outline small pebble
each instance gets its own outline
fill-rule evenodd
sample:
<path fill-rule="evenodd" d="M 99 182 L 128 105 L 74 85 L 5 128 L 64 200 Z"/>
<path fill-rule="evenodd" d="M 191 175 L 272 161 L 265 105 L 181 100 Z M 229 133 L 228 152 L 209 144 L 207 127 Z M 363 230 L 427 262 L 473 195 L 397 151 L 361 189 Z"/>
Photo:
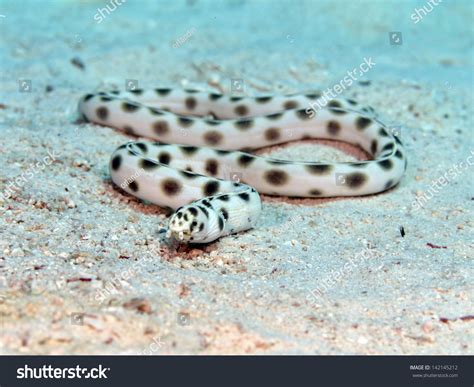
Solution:
<path fill-rule="evenodd" d="M 405 230 L 403 226 L 399 226 L 401 227 L 399 228 L 401 236 L 404 237 L 405 235 Z"/>
<path fill-rule="evenodd" d="M 85 69 L 85 65 L 82 60 L 79 57 L 75 57 L 70 60 L 71 64 L 80 69 L 83 70 Z"/>
<path fill-rule="evenodd" d="M 368 343 L 368 339 L 362 336 L 358 338 L 357 342 L 360 344 L 364 345 Z"/>
<path fill-rule="evenodd" d="M 424 333 L 430 333 L 433 329 L 433 325 L 431 321 L 429 321 L 425 322 L 422 326 L 422 329 Z"/>
<path fill-rule="evenodd" d="M 134 309 L 142 313 L 151 314 L 152 311 L 151 306 L 149 301 L 144 298 L 133 298 L 133 299 L 123 304 L 123 307 L 127 309 Z"/>

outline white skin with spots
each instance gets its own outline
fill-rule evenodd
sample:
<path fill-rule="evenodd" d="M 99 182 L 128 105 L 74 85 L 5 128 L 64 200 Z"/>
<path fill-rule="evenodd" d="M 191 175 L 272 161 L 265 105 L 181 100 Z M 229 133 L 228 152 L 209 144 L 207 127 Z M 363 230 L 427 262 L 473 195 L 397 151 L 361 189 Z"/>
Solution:
<path fill-rule="evenodd" d="M 130 194 L 158 205 L 178 209 L 171 217 L 167 235 L 184 242 L 208 243 L 222 236 L 253 228 L 262 209 L 258 192 L 272 195 L 308 197 L 358 196 L 378 193 L 393 187 L 400 181 L 406 168 L 406 155 L 400 140 L 372 114 L 372 109 L 359 106 L 355 101 L 340 99 L 329 101 L 326 107 L 315 113 L 307 107 L 319 98 L 317 92 L 303 95 L 260 97 L 231 97 L 211 93 L 174 89 L 156 89 L 127 92 L 112 91 L 86 95 L 79 102 L 79 112 L 84 119 L 101 125 L 113 127 L 129 133 L 153 139 L 157 142 L 130 142 L 119 147 L 111 157 L 110 168 L 112 180 Z M 252 155 L 238 149 L 254 149 L 296 140 L 303 138 L 319 138 L 343 141 L 358 145 L 373 156 L 373 160 L 342 163 L 288 161 Z M 240 178 L 232 182 L 231 174 Z"/>

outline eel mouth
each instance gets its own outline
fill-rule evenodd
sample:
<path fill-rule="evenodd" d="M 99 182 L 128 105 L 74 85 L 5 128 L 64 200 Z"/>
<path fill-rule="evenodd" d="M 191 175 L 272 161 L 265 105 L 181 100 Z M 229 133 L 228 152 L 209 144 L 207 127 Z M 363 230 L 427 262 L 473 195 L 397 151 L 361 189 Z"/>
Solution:
<path fill-rule="evenodd" d="M 180 230 L 180 231 L 169 229 L 168 229 L 166 233 L 166 237 L 168 238 L 172 238 L 182 242 L 187 242 L 190 240 L 191 236 L 190 232 L 185 230 Z"/>

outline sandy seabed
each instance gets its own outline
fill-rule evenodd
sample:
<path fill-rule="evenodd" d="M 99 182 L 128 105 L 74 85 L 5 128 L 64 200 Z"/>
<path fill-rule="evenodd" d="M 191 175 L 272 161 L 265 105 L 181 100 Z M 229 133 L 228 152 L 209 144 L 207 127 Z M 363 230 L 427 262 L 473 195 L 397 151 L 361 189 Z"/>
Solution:
<path fill-rule="evenodd" d="M 40 3 L 32 0 L 1 2 L 0 63 L 1 67 L 0 128 L 0 347 L 3 354 L 473 354 L 473 165 L 472 37 L 469 2 L 442 3 L 417 24 L 410 17 L 414 7 L 411 2 L 384 2 L 383 8 L 375 1 L 342 2 L 246 1 L 126 2 L 98 22 L 97 11 L 109 3 L 102 1 Z M 90 124 L 77 124 L 76 105 L 82 94 L 103 88 L 123 88 L 131 79 L 140 87 L 172 86 L 229 92 L 234 79 L 242 83 L 245 94 L 293 92 L 331 86 L 370 56 L 377 64 L 342 94 L 372 106 L 390 123 L 401 126 L 410 166 L 400 185 L 384 194 L 360 198 L 305 200 L 263 197 L 263 213 L 255 229 L 200 247 L 177 246 L 166 241 L 157 231 L 167 224 L 168 211 L 130 197 L 112 185 L 108 172 L 108 159 L 115 148 L 130 138 L 122 133 Z M 327 147 L 325 143 L 301 142 L 267 151 L 287 159 L 352 160 L 362 155 L 354 149 Z M 402 32 L 402 45 L 389 44 L 389 31 Z"/>

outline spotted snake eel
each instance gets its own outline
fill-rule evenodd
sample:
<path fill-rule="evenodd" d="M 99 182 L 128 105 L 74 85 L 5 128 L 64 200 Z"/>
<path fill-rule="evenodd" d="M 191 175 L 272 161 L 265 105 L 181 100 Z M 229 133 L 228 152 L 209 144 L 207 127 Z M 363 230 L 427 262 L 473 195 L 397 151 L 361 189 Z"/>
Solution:
<path fill-rule="evenodd" d="M 403 146 L 399 138 L 372 114 L 371 108 L 364 108 L 351 99 L 333 99 L 319 109 L 308 108 L 309 104 L 322 99 L 318 93 L 296 95 L 247 97 L 226 95 L 190 90 L 159 88 L 159 89 L 100 92 L 85 95 L 79 102 L 79 111 L 83 120 L 125 131 L 129 134 L 151 138 L 157 142 L 137 141 L 129 142 L 118 147 L 110 158 L 110 171 L 113 182 L 130 194 L 158 205 L 176 210 L 171 217 L 166 235 L 182 242 L 201 243 L 211 242 L 222 236 L 253 228 L 262 209 L 259 193 L 297 197 L 359 196 L 381 192 L 394 186 L 401 180 L 407 164 Z M 247 150 L 308 138 L 338 140 L 358 145 L 373 156 L 373 160 L 338 163 L 291 161 L 253 155 Z M 239 178 L 233 180 L 230 173 Z"/>

